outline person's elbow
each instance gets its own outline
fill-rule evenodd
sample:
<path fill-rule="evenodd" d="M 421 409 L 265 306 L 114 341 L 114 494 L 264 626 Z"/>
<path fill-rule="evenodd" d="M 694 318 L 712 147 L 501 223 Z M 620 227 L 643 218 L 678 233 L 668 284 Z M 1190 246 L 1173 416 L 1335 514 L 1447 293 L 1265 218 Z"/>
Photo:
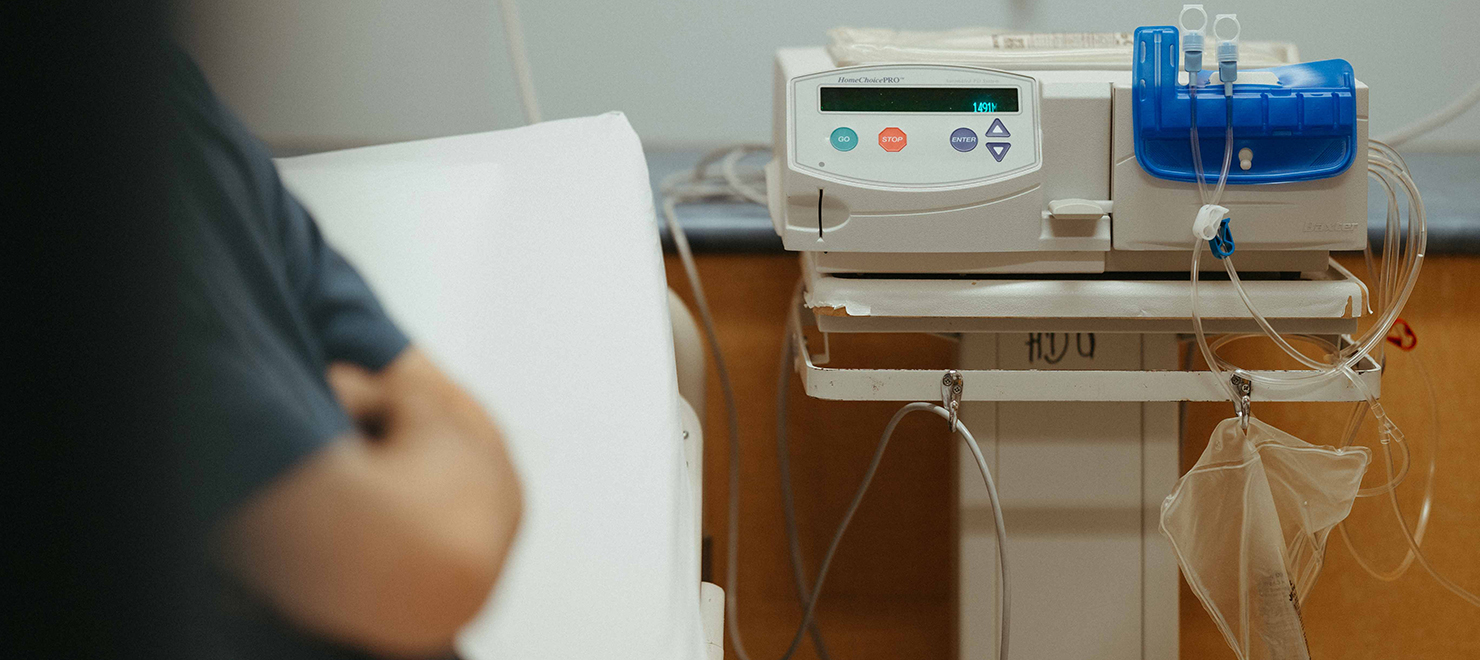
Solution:
<path fill-rule="evenodd" d="M 470 592 L 478 601 L 465 614 L 464 621 L 471 619 L 488 595 L 496 586 L 506 564 L 522 523 L 524 503 L 522 486 L 516 474 L 510 469 L 496 480 L 493 497 L 482 498 L 467 525 L 471 532 L 459 551 L 448 555 L 448 568 L 465 576 Z"/>
<path fill-rule="evenodd" d="M 388 619 L 398 619 L 411 625 L 382 628 L 388 635 L 375 645 L 390 655 L 406 657 L 424 657 L 445 653 L 452 645 L 458 632 L 475 617 L 498 584 L 518 533 L 523 514 L 523 494 L 518 480 L 511 473 L 496 486 L 496 496 L 480 498 L 433 522 L 442 529 L 426 534 L 434 542 L 410 558 L 416 567 L 408 571 L 402 595 L 393 599 L 405 610 Z"/>

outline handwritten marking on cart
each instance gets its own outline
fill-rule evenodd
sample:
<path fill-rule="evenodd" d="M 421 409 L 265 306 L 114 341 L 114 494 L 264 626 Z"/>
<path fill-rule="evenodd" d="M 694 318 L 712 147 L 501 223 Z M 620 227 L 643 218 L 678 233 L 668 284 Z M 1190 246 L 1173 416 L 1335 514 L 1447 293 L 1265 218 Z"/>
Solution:
<path fill-rule="evenodd" d="M 1071 346 L 1080 357 L 1093 360 L 1095 356 L 1096 342 L 1095 333 L 1028 333 L 1028 338 L 1025 343 L 1028 353 L 1028 364 L 1034 364 L 1041 362 L 1052 365 L 1060 363 L 1068 353 Z"/>

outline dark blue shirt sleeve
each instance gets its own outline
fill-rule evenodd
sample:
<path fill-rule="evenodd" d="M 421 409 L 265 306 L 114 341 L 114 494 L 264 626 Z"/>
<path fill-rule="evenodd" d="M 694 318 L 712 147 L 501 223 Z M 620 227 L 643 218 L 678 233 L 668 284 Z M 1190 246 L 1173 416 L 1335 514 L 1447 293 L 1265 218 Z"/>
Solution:
<path fill-rule="evenodd" d="M 217 100 L 192 60 L 177 51 L 170 85 L 170 105 L 176 125 L 173 144 L 170 214 L 177 255 L 176 297 L 185 321 L 176 344 L 183 355 L 181 411 L 174 417 L 184 433 L 197 438 L 188 445 L 187 466 L 202 519 L 219 520 L 227 511 L 353 426 L 326 382 L 330 362 L 347 361 L 378 371 L 404 350 L 409 341 L 386 314 L 367 284 L 349 263 L 325 241 L 313 218 L 283 185 L 266 148 Z"/>
<path fill-rule="evenodd" d="M 394 359 L 409 344 L 406 337 L 389 318 L 364 280 L 349 262 L 327 243 L 307 210 L 278 182 L 277 187 L 282 200 L 280 215 L 284 222 L 285 250 L 291 253 L 290 266 L 294 266 L 302 304 L 327 360 L 350 362 L 377 372 Z"/>
<path fill-rule="evenodd" d="M 169 431 L 179 444 L 180 484 L 203 540 L 239 506 L 354 428 L 327 381 L 328 364 L 344 360 L 377 371 L 395 359 L 409 344 L 355 269 L 325 240 L 310 214 L 283 185 L 267 150 L 217 101 L 195 64 L 175 50 L 168 94 L 172 125 L 169 211 L 172 291 L 179 319 L 160 325 L 174 335 L 161 335 L 160 343 L 176 353 Z M 364 656 L 296 629 L 265 605 L 254 601 L 225 576 L 219 576 L 222 627 L 212 632 L 215 648 L 199 657 L 323 660 Z"/>

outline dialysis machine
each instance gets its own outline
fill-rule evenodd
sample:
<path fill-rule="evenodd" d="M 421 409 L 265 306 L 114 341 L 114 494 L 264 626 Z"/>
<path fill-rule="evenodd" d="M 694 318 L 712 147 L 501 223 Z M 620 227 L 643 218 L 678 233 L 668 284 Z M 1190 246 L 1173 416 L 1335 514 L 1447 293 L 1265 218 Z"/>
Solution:
<path fill-rule="evenodd" d="M 1141 29 L 1134 38 L 1134 60 L 1117 69 L 1053 62 L 990 66 L 953 63 L 876 63 L 843 66 L 824 48 L 783 49 L 777 54 L 773 144 L 785 147 L 767 170 L 772 220 L 787 249 L 802 252 L 820 273 L 1094 273 L 1186 270 L 1189 223 L 1200 207 L 1188 145 L 1189 102 L 1175 28 Z M 1366 240 L 1367 168 L 1352 166 L 1367 150 L 1367 89 L 1343 60 L 1240 71 L 1232 101 L 1236 156 L 1224 204 L 1238 220 L 1238 242 L 1243 270 L 1303 272 L 1324 271 L 1330 250 L 1362 250 Z M 1215 87 L 1198 100 L 1207 157 L 1215 159 L 1223 152 L 1224 100 Z"/>
<path fill-rule="evenodd" d="M 1212 372 L 1181 369 L 1177 340 L 1193 330 L 1189 264 L 1195 218 L 1203 207 L 1189 134 L 1195 121 L 1212 187 L 1232 135 L 1220 238 L 1248 277 L 1242 286 L 1278 330 L 1339 339 L 1353 332 L 1368 303 L 1362 284 L 1329 259 L 1331 252 L 1363 250 L 1367 240 L 1367 90 L 1344 60 L 1298 63 L 1292 46 L 1246 44 L 1243 70 L 1184 71 L 1181 32 L 1156 26 L 1128 35 L 1017 35 L 995 35 L 986 47 L 967 51 L 887 39 L 834 40 L 833 48 L 782 48 L 775 61 L 774 158 L 766 167 L 767 199 L 775 230 L 803 262 L 804 282 L 791 316 L 797 368 L 810 395 L 823 399 L 956 402 L 997 478 L 1013 566 L 1012 656 L 1021 657 L 1171 658 L 1177 654 L 1178 564 L 1158 529 L 1158 511 L 1179 473 L 1179 401 L 1228 401 L 1230 387 Z M 959 657 L 986 657 L 996 645 L 996 544 L 984 490 L 963 447 L 959 501 Z M 827 336 L 854 332 L 948 333 L 960 337 L 958 371 L 827 367 Z M 1208 279 L 1198 294 L 1198 312 L 1209 333 L 1259 331 L 1230 281 Z M 1354 401 L 1362 397 L 1347 380 L 1328 379 L 1284 385 L 1244 385 L 1245 400 Z M 1356 371 L 1369 389 L 1379 388 L 1380 369 L 1368 360 Z M 1200 268 L 1222 269 L 1209 254 Z"/>

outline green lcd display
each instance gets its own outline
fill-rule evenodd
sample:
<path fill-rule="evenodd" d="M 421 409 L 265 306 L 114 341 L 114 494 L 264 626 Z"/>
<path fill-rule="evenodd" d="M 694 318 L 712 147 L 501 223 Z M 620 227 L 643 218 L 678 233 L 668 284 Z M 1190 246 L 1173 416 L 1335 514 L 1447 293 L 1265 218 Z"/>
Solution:
<path fill-rule="evenodd" d="M 911 87 L 863 87 L 859 86 L 833 87 L 820 87 L 820 111 L 825 112 L 933 113 L 972 113 L 1015 112 L 1019 110 L 1018 88 Z"/>

